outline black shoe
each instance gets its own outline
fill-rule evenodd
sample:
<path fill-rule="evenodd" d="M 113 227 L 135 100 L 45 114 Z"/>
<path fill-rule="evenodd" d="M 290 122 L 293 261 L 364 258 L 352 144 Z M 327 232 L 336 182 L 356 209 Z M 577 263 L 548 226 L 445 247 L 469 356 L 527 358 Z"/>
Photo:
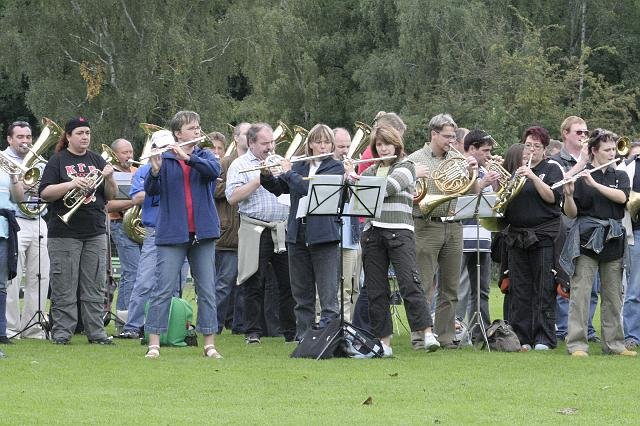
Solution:
<path fill-rule="evenodd" d="M 597 335 L 594 335 L 588 338 L 588 342 L 598 343 L 602 341 L 601 340 Z"/>
<path fill-rule="evenodd" d="M 138 339 L 141 337 L 140 334 L 134 331 L 124 331 L 119 334 L 115 335 L 114 337 L 122 339 Z"/>
<path fill-rule="evenodd" d="M 114 345 L 114 343 L 112 339 L 107 337 L 108 338 L 105 338 L 94 340 L 89 339 L 89 343 L 91 344 L 108 345 Z"/>
<path fill-rule="evenodd" d="M 6 336 L 0 336 L 0 344 L 14 344 L 14 342 Z"/>
<path fill-rule="evenodd" d="M 69 340 L 67 339 L 53 339 L 52 342 L 53 344 L 60 345 L 67 345 L 69 344 Z"/>
<path fill-rule="evenodd" d="M 261 343 L 260 338 L 258 334 L 248 334 L 245 339 L 246 343 L 252 345 L 252 344 L 256 344 L 256 345 Z"/>

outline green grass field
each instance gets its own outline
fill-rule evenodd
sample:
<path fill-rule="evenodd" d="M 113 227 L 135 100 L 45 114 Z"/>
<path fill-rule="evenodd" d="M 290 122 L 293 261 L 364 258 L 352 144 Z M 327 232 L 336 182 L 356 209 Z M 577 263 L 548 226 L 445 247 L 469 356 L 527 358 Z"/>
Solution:
<path fill-rule="evenodd" d="M 224 360 L 204 359 L 201 354 L 202 338 L 198 348 L 161 348 L 161 359 L 144 359 L 145 348 L 136 341 L 117 341 L 115 346 L 88 345 L 84 336 L 75 336 L 70 346 L 57 346 L 44 341 L 20 340 L 14 345 L 1 347 L 9 357 L 0 360 L 1 381 L 0 424 L 7 424 L 241 424 L 551 424 L 637 424 L 639 411 L 637 394 L 640 360 L 602 355 L 599 345 L 592 345 L 589 359 L 571 359 L 563 347 L 544 353 L 489 353 L 469 348 L 429 353 L 411 350 L 408 335 L 403 331 L 393 341 L 395 358 L 371 360 L 334 359 L 321 361 L 289 359 L 293 346 L 278 338 L 265 338 L 260 346 L 246 346 L 242 337 L 225 333 L 215 341 Z M 497 318 L 501 310 L 501 295 L 492 288 L 492 314 Z M 369 397 L 372 404 L 362 404 Z"/>

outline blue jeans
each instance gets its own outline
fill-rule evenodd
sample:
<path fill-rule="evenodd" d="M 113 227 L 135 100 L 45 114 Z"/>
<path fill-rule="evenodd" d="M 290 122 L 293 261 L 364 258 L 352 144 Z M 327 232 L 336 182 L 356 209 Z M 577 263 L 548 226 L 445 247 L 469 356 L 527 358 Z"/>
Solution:
<path fill-rule="evenodd" d="M 132 290 L 136 279 L 139 263 L 141 251 L 140 245 L 128 238 L 123 229 L 123 222 L 111 221 L 110 226 L 111 236 L 116 246 L 121 267 L 121 275 L 116 303 L 116 309 L 123 311 L 128 310 Z"/>
<path fill-rule="evenodd" d="M 627 284 L 624 301 L 623 310 L 623 323 L 625 340 L 629 340 L 640 344 L 640 230 L 634 230 L 634 237 L 635 244 L 629 247 L 630 266 L 627 272 Z"/>
<path fill-rule="evenodd" d="M 196 330 L 205 335 L 215 334 L 218 328 L 215 295 L 215 243 L 213 239 L 199 241 L 195 245 L 191 242 L 183 244 L 158 246 L 157 265 L 159 272 L 158 285 L 154 288 L 150 299 L 145 330 L 152 334 L 161 334 L 168 330 L 168 321 L 171 298 L 177 289 L 185 256 L 187 256 L 191 269 L 197 295 L 198 314 Z"/>
<path fill-rule="evenodd" d="M 569 300 L 557 295 L 556 297 L 557 302 L 556 307 L 556 336 L 561 339 L 565 338 L 567 334 L 569 305 Z M 588 338 L 591 339 L 597 335 L 596 331 L 593 325 L 593 319 L 597 306 L 600 290 L 600 281 L 599 274 L 596 274 L 591 293 L 588 328 Z"/>
<path fill-rule="evenodd" d="M 146 234 L 141 251 L 136 279 L 130 298 L 128 312 L 128 318 L 127 322 L 122 331 L 139 332 L 144 324 L 144 310 L 146 302 L 148 301 L 155 286 L 159 278 L 157 263 L 157 247 L 155 244 L 155 228 L 145 228 Z"/>
<path fill-rule="evenodd" d="M 238 262 L 237 251 L 231 250 L 217 250 L 215 261 L 216 267 L 216 299 L 217 311 L 218 333 L 222 332 L 229 309 L 233 309 L 233 323 L 232 330 L 242 329 L 243 307 L 244 302 L 239 290 L 243 288 L 242 286 L 236 286 L 237 275 L 238 271 Z M 230 306 L 231 294 L 233 290 L 235 294 L 233 306 Z"/>

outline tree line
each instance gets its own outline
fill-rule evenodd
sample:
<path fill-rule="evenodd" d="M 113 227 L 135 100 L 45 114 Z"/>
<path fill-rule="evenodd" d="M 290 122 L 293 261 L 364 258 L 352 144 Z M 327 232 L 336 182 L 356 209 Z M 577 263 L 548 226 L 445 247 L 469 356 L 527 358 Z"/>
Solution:
<path fill-rule="evenodd" d="M 82 113 L 92 121 L 95 147 L 121 136 L 133 141 L 139 153 L 144 137 L 138 123 L 148 122 L 164 126 L 176 110 L 191 109 L 200 113 L 204 130 L 227 132 L 226 122 L 265 121 L 274 124 L 279 120 L 309 128 L 318 122 L 351 128 L 356 120 L 370 123 L 378 110 L 398 112 L 407 123 L 406 143 L 410 151 L 425 143 L 428 119 L 439 112 L 450 112 L 461 127 L 486 129 L 504 148 L 520 139 L 523 129 L 533 124 L 543 125 L 558 139 L 560 122 L 569 114 L 586 118 L 590 128 L 602 127 L 633 137 L 640 132 L 638 112 L 640 60 L 640 0 L 535 0 L 396 0 L 392 1 L 372 0 L 0 0 L 0 115 L 4 129 L 14 119 L 27 119 L 33 123 L 45 115 L 62 125 L 68 118 Z"/>

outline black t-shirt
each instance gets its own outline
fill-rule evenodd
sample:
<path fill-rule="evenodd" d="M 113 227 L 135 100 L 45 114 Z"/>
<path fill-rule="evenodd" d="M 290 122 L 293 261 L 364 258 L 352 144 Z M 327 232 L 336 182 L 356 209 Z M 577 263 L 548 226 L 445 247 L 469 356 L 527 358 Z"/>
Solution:
<path fill-rule="evenodd" d="M 73 238 L 82 239 L 89 238 L 106 233 L 106 224 L 104 186 L 104 181 L 97 189 L 92 197 L 75 212 L 66 225 L 58 216 L 63 215 L 70 210 L 64 206 L 62 198 L 51 203 L 49 207 L 50 215 L 48 222 L 48 238 Z M 100 156 L 90 151 L 81 156 L 75 155 L 65 149 L 53 155 L 47 163 L 42 176 L 39 192 L 41 193 L 47 186 L 71 181 L 75 177 L 85 177 L 93 170 L 102 170 L 106 165 L 106 161 Z"/>
<path fill-rule="evenodd" d="M 505 218 L 509 224 L 515 227 L 522 228 L 527 228 L 537 226 L 559 217 L 561 213 L 560 204 L 563 194 L 562 186 L 553 190 L 555 197 L 554 203 L 548 203 L 543 200 L 538 193 L 533 182 L 528 178 L 521 191 L 507 206 L 505 213 Z M 544 159 L 532 169 L 533 173 L 540 178 L 549 186 L 563 179 L 563 173 L 560 166 L 557 162 Z"/>
<path fill-rule="evenodd" d="M 582 179 L 578 179 L 575 184 L 575 189 L 573 197 L 577 208 L 577 212 L 578 216 L 589 216 L 598 219 L 605 220 L 612 219 L 621 220 L 624 216 L 625 208 L 625 204 L 616 203 L 610 200 L 603 195 L 596 189 L 590 186 Z M 596 182 L 605 186 L 622 190 L 628 198 L 630 190 L 630 181 L 627 173 L 609 166 L 604 172 L 601 170 L 596 171 L 591 174 L 593 178 Z M 581 253 L 605 262 L 621 258 L 623 254 L 626 241 L 624 236 L 618 239 L 610 240 L 605 244 L 603 251 L 599 254 L 587 249 L 581 247 Z M 581 245 L 586 243 L 591 235 L 581 235 Z M 593 169 L 592 165 L 588 164 L 586 169 Z"/>

